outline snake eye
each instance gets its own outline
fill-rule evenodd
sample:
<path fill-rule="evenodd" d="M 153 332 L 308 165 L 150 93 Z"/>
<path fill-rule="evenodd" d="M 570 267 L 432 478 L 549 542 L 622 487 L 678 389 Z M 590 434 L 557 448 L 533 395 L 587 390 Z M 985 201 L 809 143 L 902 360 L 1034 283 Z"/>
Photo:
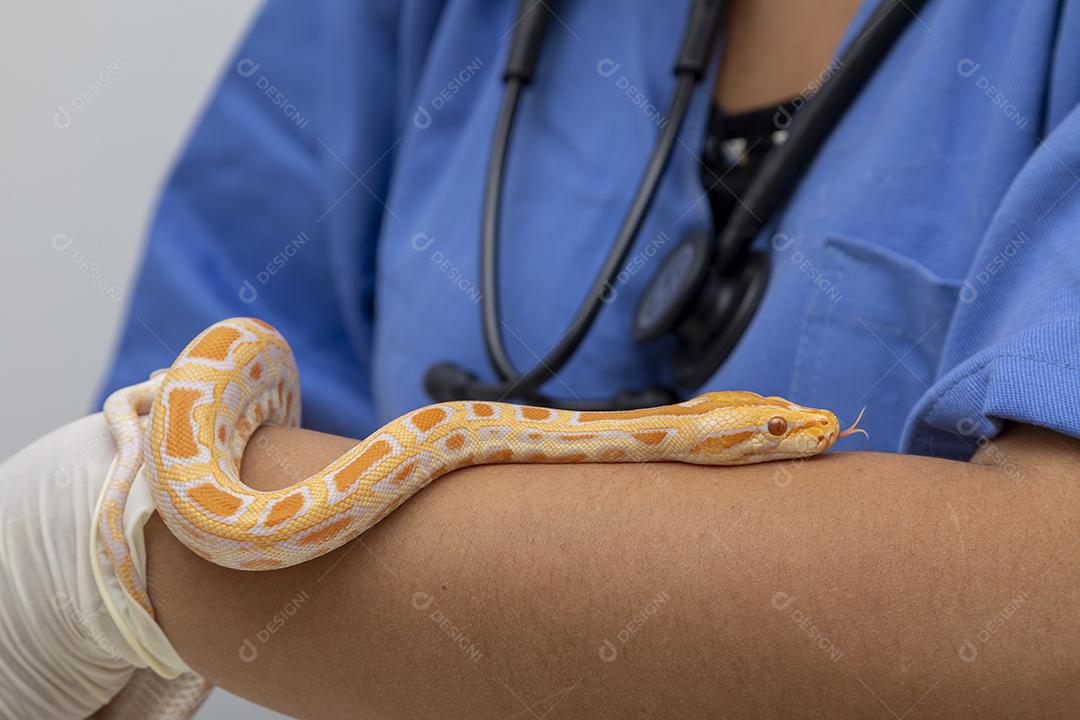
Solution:
<path fill-rule="evenodd" d="M 770 419 L 767 424 L 767 428 L 770 434 L 777 436 L 782 436 L 787 432 L 788 426 L 787 421 L 781 417 L 777 416 Z"/>

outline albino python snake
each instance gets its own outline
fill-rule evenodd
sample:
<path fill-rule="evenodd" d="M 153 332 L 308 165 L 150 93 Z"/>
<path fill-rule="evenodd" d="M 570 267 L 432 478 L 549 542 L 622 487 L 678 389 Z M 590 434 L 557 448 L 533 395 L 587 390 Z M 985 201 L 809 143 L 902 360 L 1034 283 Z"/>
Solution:
<path fill-rule="evenodd" d="M 457 468 L 496 463 L 681 462 L 708 465 L 736 465 L 812 456 L 829 449 L 837 439 L 858 431 L 855 425 L 842 432 L 833 413 L 747 392 L 709 392 L 682 403 L 643 410 L 599 412 L 557 410 L 484 401 L 447 402 L 416 409 L 388 423 L 319 472 L 288 488 L 260 492 L 241 484 L 238 466 L 248 440 L 259 425 L 299 426 L 300 414 L 298 376 L 290 347 L 276 330 L 255 318 L 236 318 L 219 322 L 202 332 L 182 351 L 168 371 L 108 397 L 104 415 L 115 437 L 119 454 L 105 494 L 98 539 L 127 593 L 152 614 L 144 581 L 131 560 L 122 525 L 124 505 L 137 470 L 145 463 L 157 510 L 172 533 L 196 554 L 219 565 L 242 570 L 266 570 L 289 566 L 318 557 L 360 535 L 433 480 Z"/>

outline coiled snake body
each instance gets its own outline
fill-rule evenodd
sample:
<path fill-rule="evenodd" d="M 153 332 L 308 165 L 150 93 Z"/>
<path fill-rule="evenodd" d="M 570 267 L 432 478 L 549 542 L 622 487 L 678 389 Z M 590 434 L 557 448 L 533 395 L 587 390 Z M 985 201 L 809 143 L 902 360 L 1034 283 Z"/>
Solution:
<path fill-rule="evenodd" d="M 194 552 L 219 565 L 246 570 L 267 570 L 297 564 L 321 555 L 360 535 L 433 480 L 459 467 L 494 463 L 681 462 L 708 465 L 735 465 L 810 456 L 823 452 L 855 428 L 841 432 L 835 414 L 748 392 L 709 392 L 682 403 L 643 410 L 608 412 L 580 412 L 479 401 L 448 402 L 421 408 L 388 423 L 319 472 L 293 486 L 275 491 L 256 491 L 239 482 L 239 464 L 248 439 L 261 424 L 299 426 L 300 413 L 298 377 L 291 350 L 277 330 L 254 318 L 233 318 L 208 327 L 183 350 L 167 372 L 111 396 L 105 403 L 105 417 L 116 438 L 119 455 L 105 494 L 99 539 L 126 591 L 152 614 L 144 582 L 131 561 L 122 526 L 124 505 L 136 472 L 145 463 L 157 509 L 172 533 Z"/>

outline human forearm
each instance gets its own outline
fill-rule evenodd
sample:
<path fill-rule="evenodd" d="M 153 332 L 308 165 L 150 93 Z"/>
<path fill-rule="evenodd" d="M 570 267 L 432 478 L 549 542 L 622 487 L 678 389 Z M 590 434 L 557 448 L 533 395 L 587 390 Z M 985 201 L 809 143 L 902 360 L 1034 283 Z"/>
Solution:
<path fill-rule="evenodd" d="M 240 573 L 211 566 L 184 550 L 157 521 L 148 529 L 151 593 L 163 627 L 192 667 L 251 698 L 304 716 L 530 716 L 527 710 L 556 717 L 649 715 L 846 716 L 902 714 L 918 701 L 908 717 L 1059 716 L 1080 699 L 1073 682 L 1080 651 L 1080 624 L 1072 610 L 1080 593 L 1080 577 L 1070 562 L 1076 543 L 1070 529 L 1077 497 L 1071 486 L 1006 442 L 1000 446 L 1026 469 L 1021 482 L 1005 468 L 891 455 L 843 454 L 805 463 L 713 469 L 674 465 L 507 466 L 459 471 L 438 481 L 360 539 L 322 559 L 280 572 Z M 243 469 L 244 482 L 263 488 L 286 486 L 338 454 L 350 441 L 299 431 L 264 429 L 250 443 Z M 973 663 L 957 652 L 967 639 L 976 650 Z M 993 622 L 1009 607 L 1008 621 Z"/>

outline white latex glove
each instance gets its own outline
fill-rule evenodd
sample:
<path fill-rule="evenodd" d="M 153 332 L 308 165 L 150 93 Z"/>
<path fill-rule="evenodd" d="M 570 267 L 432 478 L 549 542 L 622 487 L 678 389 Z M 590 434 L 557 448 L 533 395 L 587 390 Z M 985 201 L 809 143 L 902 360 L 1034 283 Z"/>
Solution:
<path fill-rule="evenodd" d="M 85 718 L 106 704 L 132 679 L 137 667 L 146 667 L 146 647 L 138 651 L 124 637 L 133 637 L 130 629 L 122 634 L 102 597 L 91 566 L 90 547 L 92 520 L 101 490 L 116 452 L 113 440 L 100 413 L 72 423 L 36 441 L 0 465 L 0 718 Z M 130 614 L 138 611 L 122 593 L 111 592 L 112 606 Z M 187 670 L 178 657 L 171 657 L 175 673 Z M 140 524 L 138 554 L 140 563 L 146 561 L 142 554 Z M 164 635 L 153 625 L 165 645 Z"/>

